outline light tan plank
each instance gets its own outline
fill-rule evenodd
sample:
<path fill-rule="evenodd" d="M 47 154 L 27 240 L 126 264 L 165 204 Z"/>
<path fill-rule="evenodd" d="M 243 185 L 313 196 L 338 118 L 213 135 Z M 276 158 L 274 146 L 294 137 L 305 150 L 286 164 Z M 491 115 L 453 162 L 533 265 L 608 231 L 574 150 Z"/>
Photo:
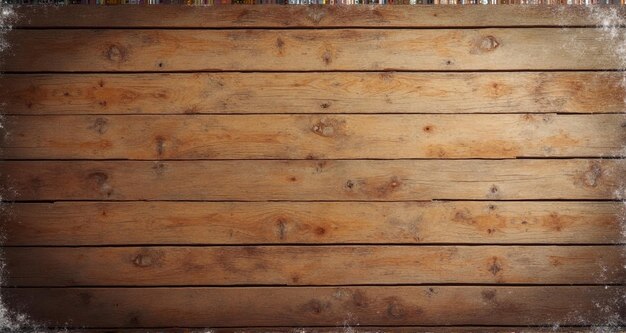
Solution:
<path fill-rule="evenodd" d="M 191 7 L 179 6 L 142 6 L 87 7 L 65 6 L 17 7 L 17 14 L 20 19 L 15 23 L 16 27 L 183 27 L 278 27 L 438 27 L 541 26 L 597 26 L 599 17 L 612 13 L 611 9 L 616 11 L 617 15 L 624 15 L 623 6 L 604 6 L 600 8 L 594 8 L 593 15 L 591 9 L 577 6 L 507 6 L 489 7 L 475 6 L 467 7 L 445 6 L 284 6 L 253 6 L 239 5 L 233 6 Z"/>
<path fill-rule="evenodd" d="M 374 203 L 337 202 L 277 203 L 122 202 L 83 203 L 79 202 L 59 202 L 52 204 L 29 203 L 5 205 L 0 219 L 5 245 L 115 245 L 138 244 L 267 244 L 312 243 L 408 243 L 423 244 L 479 243 L 584 244 L 615 244 L 624 242 L 623 229 L 624 204 L 608 202 L 430 202 Z"/>
<path fill-rule="evenodd" d="M 387 159 L 408 158 L 477 158 L 626 156 L 626 117 L 622 115 L 548 115 L 538 116 L 526 115 L 309 115 L 140 116 L 7 116 L 2 124 L 7 134 L 0 137 L 0 156 L 13 159 L 320 159 L 344 159 L 367 158 Z"/>
<path fill-rule="evenodd" d="M 4 286 L 134 286 L 269 285 L 320 285 L 389 284 L 487 283 L 508 284 L 513 283 L 538 284 L 617 284 L 626 282 L 626 270 L 623 256 L 625 252 L 622 246 L 504 246 L 277 246 L 246 246 L 242 247 L 187 247 L 23 248 L 5 248 L 6 279 L 2 281 Z"/>
<path fill-rule="evenodd" d="M 3 197 L 7 200 L 69 200 L 82 199 L 105 200 L 367 200 L 382 201 L 405 200 L 460 199 L 616 199 L 624 197 L 623 181 L 626 177 L 626 166 L 622 160 L 570 159 L 566 160 L 403 160 L 387 161 L 365 160 L 337 161 L 261 161 L 174 161 L 170 162 L 110 161 L 0 162 L 0 183 L 6 184 Z"/>
<path fill-rule="evenodd" d="M 103 114 L 258 113 L 521 113 L 557 112 L 586 113 L 624 112 L 626 93 L 621 84 L 624 75 L 616 72 L 470 73 L 347 73 L 207 73 L 185 74 L 109 74 L 3 75 L 0 79 L 0 100 L 4 101 L 3 114 Z"/>
<path fill-rule="evenodd" d="M 76 71 L 115 71 L 278 70 L 282 71 L 293 70 L 475 70 L 616 69 L 623 66 L 618 52 L 606 52 L 622 44 L 624 34 L 618 32 L 618 39 L 601 38 L 599 30 L 587 28 L 558 29 L 554 28 L 510 29 L 495 29 L 445 30 L 389 30 L 353 29 L 331 30 L 168 30 L 14 30 L 7 33 L 7 41 L 11 47 L 11 52 L 5 55 L 0 69 L 4 71 L 26 72 L 49 71 L 71 72 Z"/>
<path fill-rule="evenodd" d="M 551 325 L 557 322 L 563 325 L 602 324 L 612 320 L 623 324 L 624 308 L 621 299 L 625 291 L 625 287 L 432 287 L 278 288 L 185 288 L 181 289 L 163 288 L 137 289 L 133 288 L 115 289 L 107 288 L 1 289 L 10 309 L 20 309 L 38 321 L 60 326 L 81 327 L 153 327 L 190 326 L 194 327 L 235 326 L 290 326 L 355 324 L 366 325 L 542 325 Z"/>

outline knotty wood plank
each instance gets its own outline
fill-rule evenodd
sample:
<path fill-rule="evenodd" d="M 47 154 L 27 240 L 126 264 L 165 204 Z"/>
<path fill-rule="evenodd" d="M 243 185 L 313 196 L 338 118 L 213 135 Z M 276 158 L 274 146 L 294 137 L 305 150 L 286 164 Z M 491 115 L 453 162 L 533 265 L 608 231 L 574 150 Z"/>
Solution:
<path fill-rule="evenodd" d="M 622 114 L 600 115 L 550 115 L 537 116 L 525 115 L 298 115 L 146 116 L 6 116 L 3 126 L 8 133 L 0 138 L 0 156 L 11 159 L 320 159 L 344 159 L 367 158 L 389 159 L 406 158 L 478 158 L 623 156 L 626 143 L 626 118 Z"/>
<path fill-rule="evenodd" d="M 615 244 L 623 242 L 622 229 L 624 208 L 622 203 L 604 202 L 423 202 L 387 203 L 328 202 L 286 203 L 152 202 L 58 202 L 53 204 L 25 203 L 5 205 L 1 218 L 5 246 L 167 244 L 263 244 L 318 243 L 427 243 L 574 244 Z"/>
<path fill-rule="evenodd" d="M 469 7 L 443 6 L 306 6 L 253 6 L 239 5 L 233 6 L 191 7 L 179 6 L 151 6 L 77 7 L 73 6 L 53 7 L 17 7 L 16 12 L 20 19 L 13 25 L 18 28 L 27 27 L 158 27 L 166 28 L 179 27 L 191 28 L 196 27 L 210 28 L 241 27 L 435 27 L 547 26 L 589 26 L 594 27 L 599 23 L 597 17 L 608 14 L 614 9 L 618 15 L 625 15 L 621 6 L 605 6 L 591 10 L 585 7 L 545 6 L 500 6 L 496 8 L 476 6 Z"/>
<path fill-rule="evenodd" d="M 178 327 L 269 326 L 275 325 L 290 326 L 359 324 L 366 325 L 551 325 L 556 322 L 564 325 L 601 324 L 613 319 L 622 324 L 624 320 L 624 309 L 621 298 L 626 291 L 624 287 L 577 287 L 573 286 L 553 287 L 433 287 L 367 287 L 337 288 L 333 287 L 301 288 L 124 288 L 37 288 L 1 289 L 10 309 L 17 309 L 28 314 L 35 320 L 58 326 L 82 327 Z"/>
<path fill-rule="evenodd" d="M 524 113 L 554 112 L 587 113 L 624 112 L 626 93 L 621 84 L 623 77 L 619 72 L 568 72 L 448 73 L 406 73 L 402 72 L 360 73 L 206 73 L 184 74 L 67 74 L 44 75 L 30 74 L 3 75 L 0 79 L 0 99 L 3 103 L 3 114 L 124 114 L 237 113 L 509 113 L 513 112 Z"/>
<path fill-rule="evenodd" d="M 453 199 L 617 199 L 624 197 L 623 181 L 626 177 L 626 165 L 620 160 L 584 159 L 550 160 L 405 160 L 386 161 L 366 160 L 320 161 L 299 160 L 295 161 L 272 160 L 222 161 L 173 161 L 169 162 L 127 161 L 5 161 L 0 163 L 0 182 L 6 186 L 3 195 L 6 200 L 201 200 L 372 200 L 376 201 L 409 200 Z"/>
<path fill-rule="evenodd" d="M 438 246 L 258 246 L 230 247 L 159 247 L 19 248 L 5 248 L 4 253 L 7 274 L 3 286 L 138 286 L 259 285 L 326 285 L 476 283 L 573 284 L 618 284 L 626 282 L 626 270 L 623 257 L 624 248 L 620 246 Z"/>
<path fill-rule="evenodd" d="M 298 30 L 136 30 L 115 29 L 111 30 L 14 30 L 7 33 L 7 41 L 11 47 L 11 52 L 5 55 L 0 70 L 15 72 L 57 71 L 61 72 L 136 71 L 259 70 L 304 71 L 349 70 L 494 70 L 592 69 L 596 70 L 622 68 L 619 53 L 606 51 L 625 43 L 620 32 L 615 39 L 601 38 L 599 30 L 587 28 L 558 29 L 554 28 L 512 29 L 499 29 L 437 30 L 388 30 L 384 29 Z"/>

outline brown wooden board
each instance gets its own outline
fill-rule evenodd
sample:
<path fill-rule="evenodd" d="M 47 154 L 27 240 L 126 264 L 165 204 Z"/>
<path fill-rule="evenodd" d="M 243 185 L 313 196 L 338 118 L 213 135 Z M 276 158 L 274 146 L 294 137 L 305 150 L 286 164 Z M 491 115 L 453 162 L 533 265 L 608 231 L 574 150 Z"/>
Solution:
<path fill-rule="evenodd" d="M 184 6 L 112 6 L 80 7 L 76 6 L 42 7 L 17 7 L 18 19 L 13 26 L 18 27 L 88 27 L 92 28 L 121 27 L 157 27 L 161 28 L 184 27 L 221 28 L 234 27 L 316 27 L 440 27 L 549 26 L 586 26 L 595 27 L 603 15 L 610 15 L 614 10 L 617 15 L 624 15 L 623 6 L 604 6 L 592 9 L 578 6 L 458 6 L 343 6 L 275 6 L 269 5 L 259 6 L 239 5 L 233 6 L 188 7 Z"/>
<path fill-rule="evenodd" d="M 390 30 L 386 29 L 292 30 L 158 30 L 90 29 L 68 30 L 10 30 L 6 36 L 11 48 L 0 65 L 0 70 L 12 72 L 151 71 L 263 71 L 392 70 L 521 70 L 574 69 L 601 70 L 622 68 L 622 60 L 618 53 L 605 51 L 621 45 L 624 34 L 617 32 L 618 38 L 600 38 L 597 29 L 585 28 L 560 29 L 556 28 L 510 29 L 464 29 Z"/>
<path fill-rule="evenodd" d="M 601 325 L 610 322 L 617 324 L 624 323 L 624 306 L 621 298 L 626 291 L 625 287 L 555 286 L 540 287 L 412 286 L 378 287 L 337 287 L 207 288 L 35 288 L 1 289 L 4 298 L 11 308 L 30 314 L 31 318 L 51 325 L 75 327 L 153 327 L 189 326 L 193 327 L 256 326 L 316 326 L 352 324 L 371 325 L 551 325 L 557 323 L 564 325 Z"/>
<path fill-rule="evenodd" d="M 620 246 L 438 246 L 255 246 L 233 247 L 161 247 L 31 248 L 4 248 L 7 274 L 3 286 L 171 286 L 216 285 L 328 285 L 477 283 L 500 284 L 622 284 L 626 282 L 626 270 L 623 257 L 624 248 Z"/>
<path fill-rule="evenodd" d="M 332 73 L 246 73 L 142 74 L 14 74 L 0 76 L 0 98 L 4 114 L 145 114 L 250 113 L 556 113 L 623 113 L 626 109 L 626 93 L 622 86 L 623 74 L 616 72 L 513 72 L 469 73 L 381 72 L 375 73 L 336 72 Z"/>
<path fill-rule="evenodd" d="M 505 199 L 616 199 L 624 197 L 622 182 L 626 175 L 626 166 L 622 160 L 582 159 L 551 160 L 531 159 L 514 160 L 401 160 L 387 161 L 365 160 L 321 161 L 248 160 L 244 161 L 172 161 L 168 162 L 130 161 L 18 161 L 0 163 L 0 182 L 5 185 L 3 196 L 7 200 L 288 200 L 294 201 L 343 200 L 370 200 L 377 201 L 455 199 L 480 199 L 484 200 Z"/>
<path fill-rule="evenodd" d="M 257 202 L 87 202 L 21 203 L 5 206 L 1 220 L 5 246 L 165 244 L 332 244 L 336 243 L 379 244 L 456 244 L 460 243 L 483 244 L 615 244 L 622 243 L 624 204 L 611 202 L 489 202 L 406 202 L 402 203 L 316 202 L 297 203 Z"/>
<path fill-rule="evenodd" d="M 293 115 L 153 116 L 11 116 L 4 119 L 3 127 L 6 132 L 0 139 L 0 156 L 11 159 L 340 159 L 374 158 L 381 159 L 416 158 L 478 158 L 626 156 L 624 146 L 626 142 L 626 115 L 525 115 Z"/>
<path fill-rule="evenodd" d="M 143 329 L 118 328 L 114 329 L 63 329 L 67 333 L 112 333 L 116 332 L 129 333 L 145 333 L 149 332 L 170 333 L 205 333 L 209 329 L 215 333 L 332 333 L 346 332 L 359 333 L 433 333 L 448 332 L 471 333 L 508 333 L 515 332 L 532 333 L 536 332 L 549 333 L 561 332 L 576 333 L 587 333 L 591 330 L 596 330 L 601 332 L 615 330 L 616 326 L 591 325 L 580 327 L 565 326 L 561 325 L 552 327 L 506 326 L 410 326 L 396 326 L 392 327 L 370 326 L 366 326 L 355 324 L 342 324 L 337 326 L 323 327 L 245 327 L 219 328 L 160 328 L 152 330 L 143 328 Z M 46 333 L 59 333 L 55 330 L 40 330 L 37 332 Z"/>

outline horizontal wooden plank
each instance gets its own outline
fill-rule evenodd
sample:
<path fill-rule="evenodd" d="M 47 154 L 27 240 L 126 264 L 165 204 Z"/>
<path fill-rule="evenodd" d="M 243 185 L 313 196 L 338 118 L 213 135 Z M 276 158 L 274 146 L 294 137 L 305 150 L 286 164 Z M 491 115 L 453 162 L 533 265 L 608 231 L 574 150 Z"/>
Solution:
<path fill-rule="evenodd" d="M 177 27 L 191 28 L 262 27 L 453 27 L 532 26 L 589 26 L 594 27 L 599 23 L 597 17 L 610 14 L 612 9 L 619 15 L 624 15 L 623 6 L 605 6 L 592 10 L 584 7 L 572 6 L 505 6 L 491 7 L 473 6 L 469 7 L 443 6 L 302 6 L 255 6 L 239 5 L 233 6 L 191 7 L 179 6 L 140 6 L 88 7 L 65 6 L 17 7 L 16 12 L 20 19 L 15 23 L 15 27 L 158 27 L 166 28 Z"/>
<path fill-rule="evenodd" d="M 11 47 L 11 52 L 5 55 L 0 70 L 18 72 L 56 71 L 60 72 L 139 71 L 257 70 L 261 71 L 390 70 L 482 70 L 617 69 L 623 66 L 618 52 L 606 52 L 624 42 L 620 27 L 617 32 L 617 38 L 600 38 L 598 29 L 584 28 L 559 29 L 553 28 L 511 29 L 494 29 L 390 30 L 386 29 L 296 30 L 126 30 L 122 29 L 104 30 L 14 30 L 7 33 L 7 41 Z"/>
<path fill-rule="evenodd" d="M 158 328 L 159 333 L 205 333 L 209 330 L 214 333 L 331 333 L 345 332 L 362 333 L 433 333 L 447 332 L 470 333 L 507 333 L 516 332 L 531 333 L 540 332 L 551 333 L 558 332 L 581 333 L 587 333 L 591 330 L 595 330 L 601 332 L 609 332 L 616 329 L 615 325 L 609 326 L 593 325 L 592 327 L 564 326 L 554 324 L 550 327 L 508 326 L 366 326 L 355 324 L 347 324 L 338 326 L 316 327 L 246 327 L 220 328 L 207 328 L 203 329 L 195 328 Z M 64 333 L 112 333 L 116 332 L 129 333 L 145 333 L 145 329 L 115 328 L 117 329 L 65 329 Z M 38 329 L 38 332 L 45 333 L 57 333 L 57 330 L 52 330 Z"/>
<path fill-rule="evenodd" d="M 623 203 L 605 202 L 409 202 L 401 203 L 315 202 L 300 203 L 254 202 L 245 203 L 193 202 L 58 202 L 53 204 L 37 203 L 5 204 L 0 221 L 5 238 L 3 244 L 9 246 L 75 245 L 176 244 L 244 244 L 345 243 L 382 244 L 386 243 L 445 244 L 459 243 L 520 244 L 615 244 L 624 242 L 622 231 L 624 208 Z"/>
<path fill-rule="evenodd" d="M 550 160 L 406 160 L 383 161 L 371 160 L 313 161 L 304 160 L 288 161 L 279 160 L 215 161 L 175 161 L 165 162 L 133 161 L 0 161 L 0 183 L 5 184 L 3 196 L 6 200 L 205 200 L 367 200 L 382 201 L 405 200 L 460 199 L 618 199 L 624 197 L 623 181 L 626 177 L 626 166 L 622 160 L 582 159 Z"/>
<path fill-rule="evenodd" d="M 0 157 L 12 159 L 318 159 L 345 159 L 368 158 L 386 159 L 409 158 L 477 158 L 626 156 L 626 118 L 622 115 L 549 115 L 537 116 L 525 115 L 299 115 L 123 116 L 10 116 L 5 118 L 3 126 L 8 133 L 0 138 Z"/>
<path fill-rule="evenodd" d="M 524 113 L 554 112 L 587 113 L 624 112 L 626 93 L 621 84 L 624 75 L 617 72 L 527 72 L 443 73 L 401 72 L 357 73 L 336 72 L 332 73 L 206 73 L 184 74 L 58 74 L 51 75 L 27 74 L 3 75 L 0 79 L 0 100 L 4 101 L 3 114 L 143 114 L 222 113 L 509 113 L 513 112 Z"/>
<path fill-rule="evenodd" d="M 328 287 L 306 288 L 123 288 L 37 288 L 1 289 L 3 298 L 10 308 L 30 315 L 33 320 L 63 327 L 163 327 L 180 326 L 202 327 L 245 326 L 292 326 L 357 324 L 368 325 L 551 325 L 556 322 L 563 325 L 606 324 L 609 320 L 617 324 L 624 323 L 624 307 L 621 298 L 626 291 L 626 287 L 553 287 L 433 287 L 362 287 L 342 288 Z"/>
<path fill-rule="evenodd" d="M 7 248 L 3 251 L 7 274 L 3 286 L 159 286 L 246 285 L 327 285 L 479 283 L 516 284 L 618 284 L 626 282 L 626 271 L 623 260 L 624 248 L 620 246 L 383 246 L 256 246 L 230 247 L 120 247 L 54 248 L 45 247 Z"/>

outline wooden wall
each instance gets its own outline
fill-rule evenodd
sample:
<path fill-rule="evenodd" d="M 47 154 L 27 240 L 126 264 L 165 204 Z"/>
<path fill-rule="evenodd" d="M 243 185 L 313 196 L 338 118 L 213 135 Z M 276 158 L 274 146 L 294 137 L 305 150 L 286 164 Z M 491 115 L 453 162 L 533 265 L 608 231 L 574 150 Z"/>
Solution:
<path fill-rule="evenodd" d="M 61 8 L 21 8 L 15 29 L 7 35 L 11 47 L 3 56 L 0 95 L 4 112 L 0 172 L 4 200 L 15 201 L 2 215 L 6 272 L 1 295 L 10 308 L 45 326 L 98 329 L 191 327 L 240 328 L 251 331 L 290 331 L 294 326 L 332 332 L 337 325 L 396 331 L 491 331 L 622 324 L 626 318 L 623 216 L 626 130 L 622 62 L 611 49 L 625 40 L 604 38 L 587 9 L 568 7 L 477 6 L 297 7 L 288 6 L 160 7 L 106 7 L 70 6 Z"/>

